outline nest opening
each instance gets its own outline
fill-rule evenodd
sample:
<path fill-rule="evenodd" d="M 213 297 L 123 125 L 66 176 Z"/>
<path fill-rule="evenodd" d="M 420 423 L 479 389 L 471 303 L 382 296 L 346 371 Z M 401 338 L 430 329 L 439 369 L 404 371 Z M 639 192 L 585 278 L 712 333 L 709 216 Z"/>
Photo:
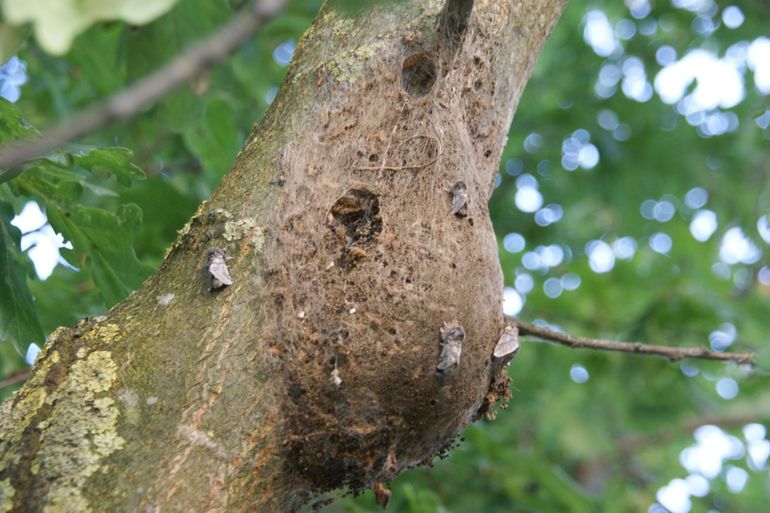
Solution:
<path fill-rule="evenodd" d="M 437 74 L 437 69 L 435 64 L 425 52 L 419 52 L 409 57 L 403 62 L 402 69 L 402 83 L 403 87 L 410 95 L 419 97 L 424 96 L 430 92 L 436 80 Z"/>
<path fill-rule="evenodd" d="M 327 225 L 338 240 L 343 245 L 341 257 L 338 262 L 343 268 L 350 269 L 355 265 L 357 260 L 366 257 L 365 248 L 373 244 L 378 236 L 382 231 L 382 222 L 378 197 L 373 193 L 365 189 L 350 189 L 338 199 L 331 208 L 327 217 Z"/>

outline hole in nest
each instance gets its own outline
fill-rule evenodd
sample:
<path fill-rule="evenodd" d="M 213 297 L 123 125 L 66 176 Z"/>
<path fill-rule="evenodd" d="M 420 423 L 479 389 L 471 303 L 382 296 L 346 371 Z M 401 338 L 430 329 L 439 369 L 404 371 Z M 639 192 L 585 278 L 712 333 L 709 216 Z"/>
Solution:
<path fill-rule="evenodd" d="M 423 96 L 430 92 L 436 80 L 437 70 L 435 64 L 427 55 L 423 50 L 410 56 L 405 59 L 402 66 L 402 82 L 404 90 L 414 96 Z"/>
<path fill-rule="evenodd" d="M 342 264 L 346 267 L 354 265 L 356 260 L 367 257 L 366 251 L 361 248 L 371 244 L 382 231 L 382 220 L 379 214 L 380 210 L 379 201 L 376 195 L 365 189 L 350 189 L 334 203 L 329 212 L 327 220 L 327 224 L 339 241 L 345 245 Z"/>
<path fill-rule="evenodd" d="M 369 161 L 373 163 L 377 162 L 379 159 L 378 155 L 376 154 L 371 154 L 369 157 Z"/>

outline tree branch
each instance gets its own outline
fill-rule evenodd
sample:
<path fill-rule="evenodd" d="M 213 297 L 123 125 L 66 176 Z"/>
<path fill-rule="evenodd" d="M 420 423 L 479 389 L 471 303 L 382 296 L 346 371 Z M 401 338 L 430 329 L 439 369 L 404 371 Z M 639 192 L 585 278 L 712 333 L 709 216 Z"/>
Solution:
<path fill-rule="evenodd" d="M 736 428 L 744 426 L 751 423 L 761 423 L 766 424 L 770 417 L 765 411 L 759 411 L 748 414 L 744 414 L 739 416 L 721 416 L 693 418 L 687 419 L 682 422 L 677 426 L 669 427 L 663 429 L 655 433 L 645 434 L 639 434 L 623 437 L 618 440 L 618 445 L 621 451 L 630 452 L 641 447 L 673 439 L 676 435 L 684 435 L 691 436 L 694 430 L 705 425 L 714 425 L 724 429 Z"/>
<path fill-rule="evenodd" d="M 508 321 L 517 325 L 520 335 L 529 335 L 544 340 L 561 344 L 573 348 L 586 348 L 600 350 L 633 353 L 642 355 L 659 356 L 671 361 L 677 361 L 691 358 L 734 362 L 738 364 L 753 364 L 756 355 L 752 352 L 732 353 L 716 352 L 700 347 L 676 347 L 652 345 L 638 342 L 627 342 L 599 339 L 594 339 L 576 336 L 533 325 L 517 319 L 507 317 Z"/>
<path fill-rule="evenodd" d="M 30 375 L 30 370 L 17 372 L 4 379 L 0 380 L 0 390 L 18 383 L 25 381 Z"/>
<path fill-rule="evenodd" d="M 133 117 L 136 113 L 223 59 L 250 37 L 263 25 L 277 15 L 285 4 L 285 0 L 260 0 L 244 13 L 239 13 L 228 23 L 211 36 L 192 46 L 165 66 L 104 101 L 88 107 L 79 113 L 44 132 L 37 138 L 22 142 L 16 141 L 0 147 L 0 169 L 7 170 L 0 173 L 0 184 L 23 172 L 14 168 L 27 161 L 41 156 L 68 142 L 93 132 L 112 122 Z"/>

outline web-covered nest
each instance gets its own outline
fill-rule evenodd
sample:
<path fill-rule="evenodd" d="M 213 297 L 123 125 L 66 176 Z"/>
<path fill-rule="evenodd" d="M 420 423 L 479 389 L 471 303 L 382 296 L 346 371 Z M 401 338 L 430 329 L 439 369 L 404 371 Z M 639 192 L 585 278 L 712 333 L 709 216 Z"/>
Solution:
<path fill-rule="evenodd" d="M 296 467 L 297 478 L 314 490 L 329 490 L 344 486 L 359 489 L 390 479 L 409 466 L 429 461 L 467 424 L 487 412 L 496 399 L 507 394 L 507 375 L 491 356 L 503 328 L 501 305 L 502 279 L 497 256 L 497 245 L 486 208 L 500 142 L 485 135 L 497 121 L 479 118 L 480 102 L 494 93 L 487 84 L 491 55 L 444 57 L 429 43 L 406 41 L 401 45 L 384 45 L 395 53 L 374 58 L 362 77 L 354 84 L 340 83 L 320 69 L 317 93 L 320 107 L 276 161 L 277 172 L 285 179 L 264 259 L 276 263 L 262 270 L 270 294 L 264 314 L 273 357 L 285 373 L 285 448 Z M 456 365 L 438 366 L 448 343 L 441 330 L 455 323 L 463 328 L 462 352 Z M 464 183 L 465 204 L 460 216 L 454 191 L 458 182 Z"/>

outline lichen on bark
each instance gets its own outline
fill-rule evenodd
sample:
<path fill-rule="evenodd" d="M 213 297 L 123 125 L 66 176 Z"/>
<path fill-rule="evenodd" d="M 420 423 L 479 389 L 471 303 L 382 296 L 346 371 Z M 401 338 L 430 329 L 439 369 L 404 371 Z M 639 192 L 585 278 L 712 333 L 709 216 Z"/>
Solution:
<path fill-rule="evenodd" d="M 0 482 L 0 513 L 7 513 L 12 510 L 13 504 L 13 499 L 15 491 L 9 479 L 5 479 Z"/>
<path fill-rule="evenodd" d="M 50 417 L 36 425 L 40 433 L 40 448 L 32 463 L 31 474 L 41 476 L 49 485 L 47 490 L 44 509 L 44 513 L 60 513 L 89 512 L 93 510 L 82 492 L 82 488 L 88 478 L 101 467 L 104 458 L 123 447 L 125 442 L 117 433 L 117 422 L 119 413 L 113 398 L 102 395 L 112 388 L 117 375 L 117 367 L 109 351 L 94 351 L 73 363 L 65 381 L 46 401 L 53 406 Z"/>

